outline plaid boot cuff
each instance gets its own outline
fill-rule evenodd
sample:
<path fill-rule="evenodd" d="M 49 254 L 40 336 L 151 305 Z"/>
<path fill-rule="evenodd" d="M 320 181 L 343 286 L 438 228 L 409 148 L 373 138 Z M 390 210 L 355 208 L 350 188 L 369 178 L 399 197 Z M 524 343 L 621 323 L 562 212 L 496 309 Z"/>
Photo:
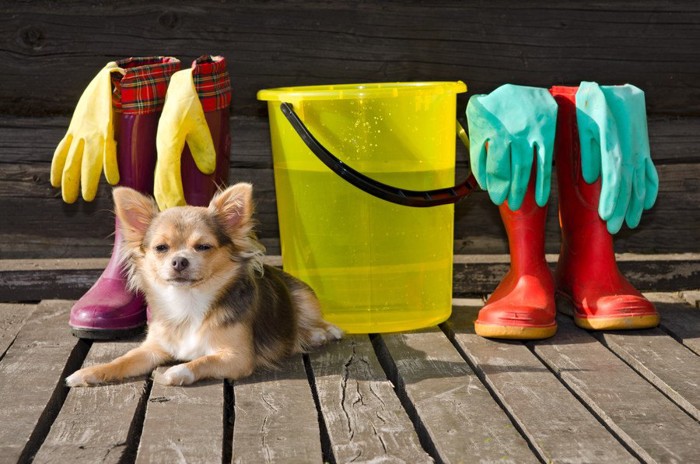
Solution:
<path fill-rule="evenodd" d="M 192 65 L 194 84 L 205 112 L 210 112 L 226 108 L 230 105 L 231 99 L 231 89 L 230 80 L 226 65 L 226 59 L 222 56 L 203 55 L 195 60 Z"/>
<path fill-rule="evenodd" d="M 156 56 L 150 57 L 127 58 L 116 62 L 118 66 L 126 71 L 123 77 L 117 73 L 113 73 L 113 106 L 126 114 L 143 114 L 157 112 L 162 110 L 169 81 L 171 76 L 180 69 L 181 64 L 178 59 L 171 57 Z"/>

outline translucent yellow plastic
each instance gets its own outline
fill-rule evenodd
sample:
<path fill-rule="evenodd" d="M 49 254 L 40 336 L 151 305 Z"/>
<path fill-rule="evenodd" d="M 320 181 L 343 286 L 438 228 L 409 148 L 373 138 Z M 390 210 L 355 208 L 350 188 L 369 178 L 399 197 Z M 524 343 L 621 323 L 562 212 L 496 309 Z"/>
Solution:
<path fill-rule="evenodd" d="M 324 317 L 349 333 L 378 333 L 409 330 L 434 325 L 447 319 L 451 313 L 454 206 L 450 205 L 427 208 L 415 208 L 393 204 L 364 193 L 340 178 L 318 160 L 299 137 L 279 109 L 280 102 L 291 103 L 301 119 L 318 140 L 336 156 L 355 169 L 382 182 L 411 190 L 426 190 L 454 186 L 456 94 L 467 91 L 463 82 L 420 82 L 297 87 L 261 90 L 257 99 L 268 101 L 276 192 L 284 270 L 312 285 L 322 303 Z"/>

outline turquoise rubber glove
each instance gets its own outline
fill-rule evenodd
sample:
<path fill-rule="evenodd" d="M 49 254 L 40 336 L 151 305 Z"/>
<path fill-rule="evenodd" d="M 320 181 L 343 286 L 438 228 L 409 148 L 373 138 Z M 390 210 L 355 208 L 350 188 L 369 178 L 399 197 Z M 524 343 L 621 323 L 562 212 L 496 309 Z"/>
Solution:
<path fill-rule="evenodd" d="M 538 205 L 543 206 L 547 203 L 550 192 L 553 149 L 556 127 L 557 103 L 546 89 L 505 84 L 487 95 L 474 95 L 469 101 L 467 108 L 470 144 L 470 159 L 472 171 L 482 189 L 487 190 L 492 201 L 498 206 L 507 200 L 511 210 L 515 211 L 521 207 L 529 182 L 534 158 L 537 157 L 535 198 Z"/>
<path fill-rule="evenodd" d="M 112 72 L 125 73 L 115 62 L 110 62 L 96 75 L 86 88 L 78 101 L 66 134 L 57 147 L 52 160 L 50 180 L 53 187 L 61 187 L 63 200 L 67 203 L 73 203 L 77 200 L 79 188 L 85 201 L 91 201 L 95 198 L 102 170 L 108 182 L 113 185 L 119 182 L 119 174 L 116 155 L 116 143 L 114 136 L 111 77 Z"/>
<path fill-rule="evenodd" d="M 154 196 L 161 211 L 176 206 L 186 206 L 181 174 L 181 156 L 186 142 L 199 170 L 205 174 L 214 173 L 216 166 L 216 153 L 210 131 L 206 121 L 205 114 L 194 84 L 192 68 L 173 73 L 169 84 L 162 113 L 159 121 L 156 138 L 157 160 L 154 178 Z"/>
<path fill-rule="evenodd" d="M 593 82 L 582 82 L 576 95 L 577 119 L 581 149 L 582 175 L 589 184 L 601 177 L 601 191 L 598 209 L 599 216 L 607 223 L 607 230 L 613 234 L 619 231 L 624 221 L 631 229 L 638 226 L 643 210 L 650 209 L 657 199 L 659 179 L 650 154 L 644 92 L 633 85 L 601 86 Z"/>

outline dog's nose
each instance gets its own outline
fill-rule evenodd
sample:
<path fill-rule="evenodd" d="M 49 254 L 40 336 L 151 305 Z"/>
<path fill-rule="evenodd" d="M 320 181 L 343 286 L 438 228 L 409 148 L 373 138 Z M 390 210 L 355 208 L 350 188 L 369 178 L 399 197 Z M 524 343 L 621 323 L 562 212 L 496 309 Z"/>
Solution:
<path fill-rule="evenodd" d="M 174 270 L 180 272 L 187 268 L 189 265 L 189 261 L 184 257 L 176 257 L 172 260 L 171 264 Z"/>

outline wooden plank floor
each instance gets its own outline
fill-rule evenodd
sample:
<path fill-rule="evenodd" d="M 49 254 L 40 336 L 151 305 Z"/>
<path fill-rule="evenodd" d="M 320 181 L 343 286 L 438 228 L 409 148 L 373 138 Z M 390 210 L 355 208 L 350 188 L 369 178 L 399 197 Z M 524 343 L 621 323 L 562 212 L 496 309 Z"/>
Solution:
<path fill-rule="evenodd" d="M 567 316 L 559 316 L 559 332 L 551 340 L 524 343 L 487 340 L 474 335 L 473 325 L 481 300 L 455 300 L 452 318 L 441 326 L 415 332 L 348 337 L 321 350 L 289 359 L 278 371 L 262 371 L 240 382 L 207 381 L 192 387 L 165 387 L 147 377 L 104 387 L 67 389 L 62 381 L 79 366 L 110 360 L 135 345 L 139 340 L 93 343 L 72 338 L 66 324 L 72 301 L 47 300 L 32 304 L 0 304 L 0 463 L 189 462 L 215 463 L 428 462 L 700 462 L 697 442 L 700 435 L 700 292 L 648 294 L 662 313 L 662 326 L 648 331 L 591 333 L 576 328 Z"/>

